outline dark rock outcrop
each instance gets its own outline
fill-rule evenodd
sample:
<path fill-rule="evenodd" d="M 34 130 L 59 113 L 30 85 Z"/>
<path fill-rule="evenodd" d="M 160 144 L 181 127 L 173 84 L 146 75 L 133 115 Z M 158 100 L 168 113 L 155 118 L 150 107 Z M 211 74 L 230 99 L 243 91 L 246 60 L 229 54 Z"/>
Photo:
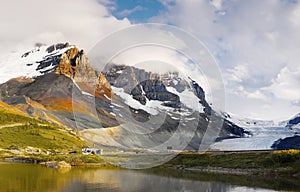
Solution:
<path fill-rule="evenodd" d="M 288 121 L 287 126 L 288 127 L 292 127 L 298 124 L 300 124 L 300 114 L 297 115 L 293 118 Z"/>
<path fill-rule="evenodd" d="M 274 142 L 274 143 L 271 147 L 271 148 L 279 150 L 296 149 L 300 149 L 300 136 L 297 136 L 296 134 L 296 136 L 284 138 L 285 139 L 280 139 Z"/>
<path fill-rule="evenodd" d="M 169 106 L 175 108 L 179 108 L 180 106 L 180 101 L 179 96 L 173 93 L 168 92 L 164 84 L 159 80 L 145 80 L 137 85 L 131 92 L 132 97 L 137 100 L 142 104 L 145 105 L 147 100 L 154 100 L 163 101 L 165 106 Z"/>

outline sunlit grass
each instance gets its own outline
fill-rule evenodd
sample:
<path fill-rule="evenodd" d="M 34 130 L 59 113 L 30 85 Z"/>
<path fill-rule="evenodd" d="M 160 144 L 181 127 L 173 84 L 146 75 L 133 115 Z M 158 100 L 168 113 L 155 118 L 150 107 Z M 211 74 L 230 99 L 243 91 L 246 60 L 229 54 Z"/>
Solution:
<path fill-rule="evenodd" d="M 27 116 L 22 115 L 16 112 L 7 110 L 5 109 L 0 108 L 0 126 L 3 125 L 18 123 L 23 123 L 40 122 L 41 124 L 41 121 L 35 119 Z"/>

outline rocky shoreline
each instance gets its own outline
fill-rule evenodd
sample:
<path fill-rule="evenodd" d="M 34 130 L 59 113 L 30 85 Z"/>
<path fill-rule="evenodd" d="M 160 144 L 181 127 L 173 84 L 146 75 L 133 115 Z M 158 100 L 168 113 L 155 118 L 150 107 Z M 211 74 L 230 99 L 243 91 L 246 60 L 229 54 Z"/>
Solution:
<path fill-rule="evenodd" d="M 269 169 L 253 168 L 249 169 L 233 168 L 216 167 L 212 167 L 208 166 L 208 167 L 203 166 L 187 167 L 186 167 L 182 165 L 178 165 L 180 166 L 174 166 L 173 168 L 178 170 L 178 169 L 182 170 L 191 171 L 201 172 L 219 174 L 239 175 L 249 176 L 253 175 L 260 176 L 280 176 L 282 171 L 287 171 L 291 169 L 290 167 L 281 168 L 273 169 Z M 294 174 L 290 176 L 296 177 L 300 177 L 300 175 L 298 174 Z"/>
<path fill-rule="evenodd" d="M 195 171 L 205 172 L 212 173 L 224 174 L 241 175 L 268 175 L 273 171 L 270 169 L 248 169 L 232 168 L 214 167 L 202 167 L 196 166 L 198 167 L 184 168 L 184 170 Z"/>
<path fill-rule="evenodd" d="M 85 167 L 90 168 L 94 167 L 103 168 L 118 168 L 115 166 L 111 165 L 107 163 L 98 163 L 84 162 L 78 163 L 74 162 L 70 162 L 70 163 L 63 160 L 47 161 L 40 161 L 36 159 L 23 158 L 17 157 L 12 157 L 3 159 L 2 158 L 2 162 L 5 163 L 18 163 L 33 164 L 37 164 L 44 165 L 49 168 L 61 169 L 62 168 L 81 167 Z M 1 164 L 1 160 L 0 162 Z"/>

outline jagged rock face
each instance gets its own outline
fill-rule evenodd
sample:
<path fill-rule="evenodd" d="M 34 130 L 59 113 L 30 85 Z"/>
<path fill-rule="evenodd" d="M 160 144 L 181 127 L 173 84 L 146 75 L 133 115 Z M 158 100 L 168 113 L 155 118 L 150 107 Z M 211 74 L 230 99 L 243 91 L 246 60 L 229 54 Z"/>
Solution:
<path fill-rule="evenodd" d="M 211 110 L 212 110 L 208 103 L 207 102 L 205 98 L 205 93 L 203 89 L 198 85 L 198 83 L 193 80 L 192 81 L 192 87 L 193 85 L 195 95 L 201 100 L 199 101 L 204 107 L 204 112 L 208 113 L 206 114 L 211 114 Z"/>
<path fill-rule="evenodd" d="M 188 81 L 180 76 L 179 72 L 171 72 L 163 74 L 159 74 L 148 72 L 143 69 L 139 69 L 134 67 L 123 65 L 118 65 L 112 64 L 107 66 L 104 70 L 104 74 L 106 78 L 112 86 L 124 89 L 125 93 L 132 95 L 134 99 L 138 100 L 141 104 L 145 105 L 147 100 L 156 100 L 165 102 L 165 105 L 175 108 L 180 108 L 180 100 L 178 96 L 168 91 L 165 87 L 171 87 L 175 89 L 179 94 L 186 90 L 191 90 L 199 100 L 199 101 L 203 106 L 206 113 L 211 114 L 211 108 L 207 102 L 206 102 L 204 90 L 194 81 L 191 79 Z"/>
<path fill-rule="evenodd" d="M 42 73 L 40 74 L 45 74 L 56 71 L 57 68 L 60 64 L 62 60 L 66 60 L 66 57 L 62 58 L 62 55 L 60 54 L 55 54 L 54 51 L 55 51 L 66 48 L 65 49 L 71 48 L 69 44 L 67 43 L 63 44 L 61 43 L 59 44 L 53 45 L 48 47 L 46 50 L 47 54 L 48 53 L 41 61 L 37 61 L 38 65 L 36 69 L 36 71 L 40 71 Z M 24 54 L 23 53 L 22 57 L 27 57 L 32 52 L 28 52 Z M 29 66 L 33 65 L 33 63 L 28 63 L 27 66 Z M 36 51 L 40 51 L 39 49 Z M 65 63 L 61 64 L 64 65 Z M 65 67 L 67 67 L 66 65 Z M 67 73 L 69 73 L 68 71 Z"/>
<path fill-rule="evenodd" d="M 107 98 L 105 97 L 112 98 L 112 93 L 111 88 L 109 83 L 101 72 L 98 73 L 91 67 L 84 51 L 77 48 L 72 48 L 67 51 L 61 55 L 60 60 L 55 72 L 57 74 L 62 74 L 74 80 L 81 89 L 91 94 L 103 98 Z M 102 96 L 106 95 L 106 97 Z"/>
<path fill-rule="evenodd" d="M 109 83 L 106 79 L 104 75 L 100 71 L 98 78 L 97 84 L 96 85 L 95 94 L 105 95 L 106 97 L 111 98 L 112 96 L 112 89 Z"/>
<path fill-rule="evenodd" d="M 61 74 L 73 79 L 77 82 L 81 82 L 93 84 L 96 82 L 98 77 L 95 70 L 91 67 L 84 51 L 77 48 L 77 47 L 69 45 L 69 43 L 61 44 L 56 44 L 48 47 L 46 50 L 47 55 L 41 60 L 37 61 L 38 65 L 35 71 L 39 71 L 42 75 L 54 72 L 57 74 Z M 22 57 L 28 57 L 32 52 L 24 53 Z M 28 63 L 27 66 L 33 65 L 33 63 Z M 57 51 L 61 51 L 64 50 L 63 52 L 56 53 Z"/>
<path fill-rule="evenodd" d="M 78 50 L 79 49 L 73 48 L 67 51 L 67 52 L 62 54 L 60 58 L 60 61 L 56 69 L 55 73 L 59 74 L 63 74 L 70 78 L 73 78 L 75 74 L 78 65 L 78 61 L 76 65 L 77 58 L 76 60 L 78 54 L 79 54 L 79 58 L 82 53 L 79 53 Z"/>
<path fill-rule="evenodd" d="M 103 72 L 106 78 L 110 84 L 111 85 L 115 87 L 122 87 L 126 93 L 130 93 L 135 86 L 140 82 L 150 79 L 150 73 L 143 70 L 128 66 L 124 65 L 110 65 L 105 68 Z"/>
<path fill-rule="evenodd" d="M 60 61 L 55 71 L 55 73 L 65 75 L 70 78 L 74 78 L 76 73 L 76 79 L 80 81 L 88 81 L 90 77 L 92 79 L 96 77 L 96 74 L 94 70 L 89 66 L 88 61 L 83 50 L 80 50 L 76 48 L 71 48 L 60 56 Z"/>
<path fill-rule="evenodd" d="M 163 101 L 164 105 L 169 106 L 175 108 L 179 108 L 180 106 L 180 100 L 178 96 L 176 94 L 168 92 L 165 86 L 162 81 L 158 80 L 147 80 L 140 83 L 131 91 L 131 95 L 132 95 L 134 99 L 138 100 L 141 104 L 145 105 L 148 98 L 150 100 L 154 100 Z"/>
<path fill-rule="evenodd" d="M 45 50 L 49 53 L 53 53 L 52 52 L 58 49 L 61 49 L 66 48 L 70 46 L 69 43 L 60 43 L 53 45 L 50 46 Z"/>
<path fill-rule="evenodd" d="M 108 97 L 112 96 L 111 88 L 110 85 L 101 72 L 97 73 L 90 65 L 87 57 L 84 51 L 77 48 L 77 47 L 69 45 L 69 43 L 61 44 L 61 43 L 50 46 L 46 49 L 46 53 L 51 53 L 45 57 L 42 61 L 38 61 L 39 65 L 38 64 L 37 70 L 41 72 L 44 75 L 50 73 L 54 73 L 66 76 L 74 80 L 79 87 L 84 91 L 93 95 L 95 94 L 98 97 L 105 99 L 104 94 Z M 65 49 L 66 51 L 60 54 L 52 55 L 55 51 Z M 24 57 L 28 56 L 29 52 L 25 54 L 24 53 Z"/>

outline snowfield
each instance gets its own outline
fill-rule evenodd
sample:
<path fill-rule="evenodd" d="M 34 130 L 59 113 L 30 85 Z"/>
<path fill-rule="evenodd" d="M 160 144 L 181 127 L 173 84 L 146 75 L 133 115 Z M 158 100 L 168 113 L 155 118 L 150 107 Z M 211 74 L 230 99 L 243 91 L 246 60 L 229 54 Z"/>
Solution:
<path fill-rule="evenodd" d="M 187 107 L 194 110 L 199 112 L 203 112 L 204 110 L 204 109 L 203 105 L 199 102 L 199 98 L 190 90 L 187 89 L 180 93 L 181 92 L 176 91 L 176 89 L 172 87 L 166 87 L 167 91 L 168 91 L 175 94 L 179 96 L 181 103 L 185 105 Z"/>
<path fill-rule="evenodd" d="M 274 142 L 281 138 L 283 139 L 284 138 L 294 136 L 294 131 L 293 131 L 286 127 L 258 127 L 254 128 L 248 128 L 244 130 L 250 131 L 253 135 L 252 137 L 229 139 L 228 139 L 217 142 L 211 145 L 211 149 L 214 150 L 266 150 L 270 149 Z"/>

